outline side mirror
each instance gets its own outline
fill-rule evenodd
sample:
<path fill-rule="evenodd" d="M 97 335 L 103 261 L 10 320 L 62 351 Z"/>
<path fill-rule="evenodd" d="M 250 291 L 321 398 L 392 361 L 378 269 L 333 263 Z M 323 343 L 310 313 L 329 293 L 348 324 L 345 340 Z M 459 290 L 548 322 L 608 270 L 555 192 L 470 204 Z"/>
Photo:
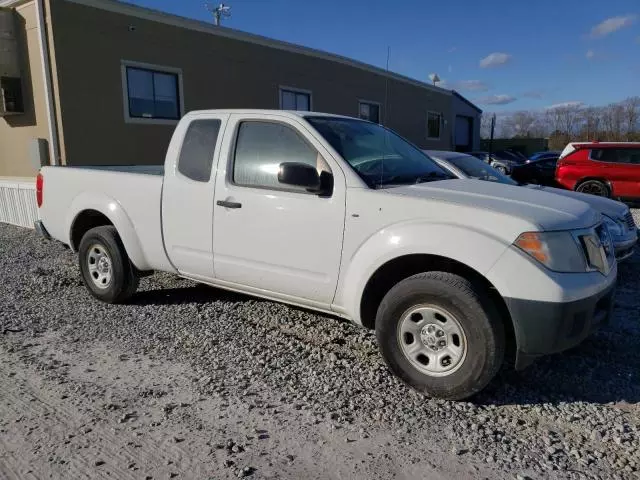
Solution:
<path fill-rule="evenodd" d="M 281 183 L 305 188 L 309 192 L 324 196 L 331 194 L 333 187 L 333 176 L 327 172 L 322 172 L 321 176 L 313 166 L 304 163 L 294 162 L 284 162 L 279 165 L 278 180 Z"/>

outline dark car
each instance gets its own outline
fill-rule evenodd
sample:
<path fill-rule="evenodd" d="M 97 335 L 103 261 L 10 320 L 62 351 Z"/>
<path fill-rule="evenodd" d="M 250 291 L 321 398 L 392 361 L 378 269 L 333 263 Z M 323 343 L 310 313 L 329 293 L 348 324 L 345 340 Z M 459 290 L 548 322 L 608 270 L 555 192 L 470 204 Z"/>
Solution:
<path fill-rule="evenodd" d="M 558 159 L 561 153 L 560 151 L 541 151 L 535 153 L 528 158 L 528 162 L 537 161 L 535 160 L 552 159 Z"/>
<path fill-rule="evenodd" d="M 521 183 L 536 184 L 548 186 L 556 186 L 555 176 L 556 166 L 558 160 L 558 156 L 553 157 L 546 157 L 536 160 L 531 160 L 525 164 L 514 167 L 511 173 L 511 177 L 515 180 Z"/>
<path fill-rule="evenodd" d="M 487 163 L 499 171 L 504 174 L 510 174 L 515 166 L 522 165 L 526 162 L 526 158 L 522 155 L 506 150 L 497 150 L 499 151 L 492 152 L 490 158 L 488 152 L 484 151 L 469 152 L 469 154 Z"/>

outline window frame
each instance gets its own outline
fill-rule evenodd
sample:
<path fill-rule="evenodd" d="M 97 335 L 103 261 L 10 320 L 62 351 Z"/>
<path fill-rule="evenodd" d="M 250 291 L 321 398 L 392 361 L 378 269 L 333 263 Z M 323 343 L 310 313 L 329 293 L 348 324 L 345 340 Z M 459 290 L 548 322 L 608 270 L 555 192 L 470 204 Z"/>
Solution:
<path fill-rule="evenodd" d="M 279 121 L 274 119 L 244 118 L 236 122 L 232 139 L 232 149 L 230 149 L 229 167 L 227 170 L 226 180 L 228 184 L 235 187 L 262 190 L 316 196 L 319 194 L 292 188 L 288 188 L 284 183 L 282 188 L 260 185 L 249 185 L 237 183 L 234 178 L 239 132 L 243 123 L 263 123 L 280 125 L 290 129 L 307 145 L 320 156 L 326 165 L 331 175 L 333 175 L 333 171 L 330 164 L 325 157 L 306 137 L 302 132 L 293 125 L 284 121 Z M 321 198 L 330 198 L 334 195 L 332 191 L 331 195 L 324 196 Z"/>
<path fill-rule="evenodd" d="M 363 99 L 358 99 L 358 103 L 357 118 L 361 120 L 370 121 L 377 124 L 381 125 L 382 115 L 382 104 L 379 102 Z M 364 104 L 371 106 L 377 106 L 378 108 L 378 117 L 379 117 L 377 122 L 373 122 L 372 120 L 368 119 L 362 119 L 360 116 L 360 107 Z"/>
<path fill-rule="evenodd" d="M 442 112 L 431 111 L 427 111 L 426 134 L 426 138 L 429 140 L 440 140 L 442 136 L 443 116 Z M 430 136 L 429 127 L 429 115 L 438 115 L 438 136 L 434 137 Z"/>
<path fill-rule="evenodd" d="M 278 102 L 280 110 L 284 110 L 283 105 L 283 100 L 282 96 L 283 92 L 288 92 L 296 94 L 304 94 L 308 96 L 309 100 L 309 108 L 308 112 L 313 112 L 313 92 L 310 90 L 294 87 L 283 85 L 279 85 L 278 90 Z M 294 111 L 304 112 L 304 110 L 296 110 Z"/>
<path fill-rule="evenodd" d="M 185 107 L 182 69 L 175 67 L 158 65 L 126 60 L 121 60 L 121 77 L 123 97 L 123 106 L 125 123 L 134 124 L 139 124 L 176 125 L 185 114 Z M 127 68 L 131 68 L 149 71 L 153 73 L 168 74 L 176 75 L 177 79 L 178 109 L 178 119 L 154 118 L 148 118 L 131 116 L 130 112 Z"/>

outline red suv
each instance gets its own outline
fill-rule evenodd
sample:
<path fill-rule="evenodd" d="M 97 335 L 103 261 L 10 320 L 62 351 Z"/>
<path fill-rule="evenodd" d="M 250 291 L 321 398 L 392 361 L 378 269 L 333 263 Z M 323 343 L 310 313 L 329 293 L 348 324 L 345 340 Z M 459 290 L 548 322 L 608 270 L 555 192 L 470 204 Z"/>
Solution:
<path fill-rule="evenodd" d="M 555 175 L 556 182 L 563 187 L 580 192 L 626 200 L 640 200 L 640 142 L 617 143 L 603 142 L 589 142 L 587 143 L 570 143 L 563 151 L 557 163 Z"/>

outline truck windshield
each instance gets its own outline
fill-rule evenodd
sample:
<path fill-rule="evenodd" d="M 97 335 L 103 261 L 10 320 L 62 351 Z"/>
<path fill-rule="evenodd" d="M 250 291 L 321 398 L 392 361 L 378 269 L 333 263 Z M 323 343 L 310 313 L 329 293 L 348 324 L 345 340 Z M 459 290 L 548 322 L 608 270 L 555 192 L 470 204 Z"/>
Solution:
<path fill-rule="evenodd" d="M 306 117 L 306 119 L 343 158 L 371 188 L 377 188 L 394 185 L 409 184 L 451 179 L 455 178 L 421 151 L 396 134 L 382 126 L 369 122 L 352 119 L 329 117 Z"/>

